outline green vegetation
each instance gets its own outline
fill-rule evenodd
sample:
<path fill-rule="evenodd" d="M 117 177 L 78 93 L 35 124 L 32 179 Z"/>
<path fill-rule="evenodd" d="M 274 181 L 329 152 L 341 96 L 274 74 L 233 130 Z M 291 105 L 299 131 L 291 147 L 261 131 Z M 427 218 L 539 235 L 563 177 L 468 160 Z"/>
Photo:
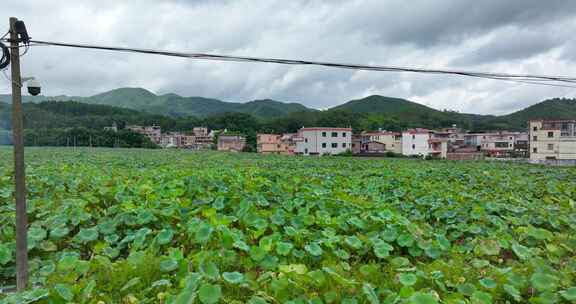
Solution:
<path fill-rule="evenodd" d="M 31 280 L 38 287 L 22 295 L 2 294 L 5 303 L 405 303 L 568 303 L 576 298 L 576 169 L 515 164 L 479 162 L 463 163 L 399 159 L 377 160 L 329 157 L 311 158 L 158 150 L 91 150 L 39 149 L 27 149 L 30 269 Z M 14 285 L 14 216 L 9 148 L 0 150 L 0 285 Z"/>
<path fill-rule="evenodd" d="M 258 100 L 245 103 L 224 102 L 216 99 L 197 97 L 184 97 L 174 94 L 156 95 L 144 89 L 138 88 L 120 88 L 89 97 L 50 96 L 25 96 L 24 101 L 38 103 L 45 101 L 67 101 L 74 100 L 83 103 L 105 105 L 141 111 L 140 116 L 156 114 L 156 119 L 160 120 L 160 115 L 178 120 L 202 119 L 227 113 L 239 113 L 251 115 L 256 120 L 263 122 L 278 121 L 291 123 L 290 128 L 301 127 L 303 123 L 333 123 L 333 120 L 342 120 L 343 112 L 348 113 L 349 117 L 344 119 L 349 125 L 361 127 L 365 130 L 374 130 L 381 128 L 392 130 L 416 127 L 432 128 L 447 127 L 453 124 L 474 131 L 483 131 L 505 129 L 518 131 L 526 129 L 528 119 L 548 118 L 557 119 L 576 117 L 576 100 L 559 98 L 547 100 L 510 114 L 500 116 L 468 114 L 446 110 L 442 111 L 403 99 L 375 95 L 345 103 L 323 112 L 310 109 L 298 103 L 285 103 L 272 100 Z M 0 102 L 10 103 L 9 95 L 0 95 Z M 5 129 L 0 123 L 0 129 Z"/>

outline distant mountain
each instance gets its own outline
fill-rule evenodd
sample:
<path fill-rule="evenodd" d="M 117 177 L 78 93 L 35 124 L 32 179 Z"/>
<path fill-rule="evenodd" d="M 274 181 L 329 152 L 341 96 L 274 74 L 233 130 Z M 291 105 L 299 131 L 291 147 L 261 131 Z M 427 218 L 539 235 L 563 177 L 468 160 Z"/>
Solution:
<path fill-rule="evenodd" d="M 474 129 L 476 124 L 485 119 L 493 116 L 460 113 L 452 111 L 441 111 L 404 99 L 375 95 L 364 98 L 350 101 L 344 104 L 331 108 L 330 111 L 338 110 L 356 113 L 360 113 L 380 115 L 386 115 L 405 125 L 421 127 L 429 127 L 448 126 L 455 124 L 470 129 Z"/>
<path fill-rule="evenodd" d="M 294 103 L 287 103 L 271 100 L 258 100 L 245 103 L 226 102 L 216 99 L 200 97 L 183 97 L 176 94 L 172 94 L 156 95 L 151 92 L 141 88 L 120 88 L 89 97 L 79 99 L 79 101 L 87 103 L 110 105 L 138 110 L 156 114 L 166 115 L 174 117 L 189 116 L 204 117 L 229 112 L 237 112 L 250 114 L 256 117 L 268 119 L 282 117 L 294 112 L 312 110 L 300 104 Z"/>
<path fill-rule="evenodd" d="M 120 107 L 151 113 L 176 117 L 191 116 L 202 117 L 229 112 L 237 112 L 250 114 L 258 118 L 267 119 L 271 119 L 285 116 L 291 113 L 302 111 L 316 111 L 297 103 L 286 103 L 269 99 L 252 101 L 244 103 L 226 102 L 217 99 L 198 97 L 183 97 L 173 93 L 161 95 L 157 95 L 149 91 L 142 88 L 119 88 L 92 96 L 88 97 L 64 96 L 23 96 L 23 102 L 60 101 L 77 101 L 92 104 L 99 104 Z M 0 102 L 11 103 L 11 95 L 0 95 Z"/>
<path fill-rule="evenodd" d="M 328 112 L 344 112 L 380 116 L 380 120 L 385 118 L 401 127 L 432 127 L 448 126 L 456 124 L 467 129 L 474 130 L 508 129 L 519 130 L 525 129 L 528 120 L 539 118 L 576 118 L 576 100 L 570 99 L 555 99 L 547 100 L 510 114 L 500 116 L 469 114 L 450 111 L 442 111 L 404 99 L 373 95 L 365 98 L 353 100 L 328 110 Z M 291 115 L 302 116 L 301 112 L 306 112 L 310 115 L 319 112 L 297 103 L 286 103 L 268 99 L 251 101 L 244 103 L 227 102 L 216 99 L 200 97 L 183 97 L 173 93 L 161 95 L 157 95 L 147 90 L 140 88 L 121 88 L 88 97 L 62 96 L 23 96 L 24 102 L 59 101 L 76 101 L 84 103 L 106 105 L 136 110 L 152 114 L 174 117 L 192 116 L 202 118 L 229 112 L 245 113 L 264 120 L 271 120 L 287 117 Z M 10 95 L 0 95 L 0 102 L 11 103 Z"/>
<path fill-rule="evenodd" d="M 459 125 L 471 130 L 496 130 L 500 129 L 521 130 L 526 129 L 528 121 L 532 119 L 576 119 L 576 99 L 557 98 L 546 100 L 518 111 L 505 115 L 497 116 L 460 113 L 451 111 L 441 111 L 416 103 L 403 99 L 375 95 L 361 99 L 353 100 L 339 106 L 335 107 L 329 110 L 340 110 L 358 113 L 376 113 L 388 115 L 397 118 L 398 121 L 407 121 L 411 125 L 431 125 L 431 121 L 436 121 L 445 127 L 451 123 Z"/>
<path fill-rule="evenodd" d="M 490 123 L 498 125 L 507 125 L 515 129 L 527 127 L 527 121 L 533 119 L 576 119 L 576 99 L 560 98 L 555 98 L 553 99 L 549 99 L 520 110 L 507 115 L 498 116 L 488 120 Z"/>

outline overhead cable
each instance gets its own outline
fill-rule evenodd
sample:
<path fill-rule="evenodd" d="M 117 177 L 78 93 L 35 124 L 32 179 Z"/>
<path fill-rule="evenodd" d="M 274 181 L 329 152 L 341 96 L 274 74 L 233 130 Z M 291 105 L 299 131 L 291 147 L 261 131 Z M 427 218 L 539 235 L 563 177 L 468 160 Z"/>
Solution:
<path fill-rule="evenodd" d="M 300 60 L 238 56 L 222 55 L 202 53 L 191 53 L 149 49 L 121 47 L 59 42 L 35 40 L 30 40 L 33 46 L 37 46 L 41 45 L 103 50 L 149 54 L 177 57 L 196 59 L 239 62 L 250 62 L 271 63 L 291 65 L 300 65 L 321 66 L 348 69 L 370 71 L 405 72 L 434 74 L 455 75 L 490 79 L 511 81 L 529 84 L 546 85 L 566 87 L 574 87 L 569 85 L 556 84 L 555 82 L 564 83 L 576 84 L 576 78 L 565 76 L 537 75 L 481 72 L 443 69 L 430 69 L 407 67 L 353 64 Z"/>

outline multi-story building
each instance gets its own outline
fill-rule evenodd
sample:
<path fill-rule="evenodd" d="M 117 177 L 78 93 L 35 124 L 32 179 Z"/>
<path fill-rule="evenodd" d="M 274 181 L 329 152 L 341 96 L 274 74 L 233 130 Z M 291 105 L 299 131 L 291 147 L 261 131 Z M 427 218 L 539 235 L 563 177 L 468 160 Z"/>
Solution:
<path fill-rule="evenodd" d="M 143 135 L 148 137 L 153 143 L 157 144 L 161 144 L 162 139 L 162 135 L 160 126 L 144 126 L 132 125 L 130 126 L 126 126 L 126 129 L 130 130 L 134 132 L 139 133 Z"/>
<path fill-rule="evenodd" d="M 441 158 L 446 158 L 448 147 L 448 139 L 441 132 L 437 137 L 434 131 L 426 129 L 417 128 L 415 129 L 408 129 L 402 133 L 402 154 L 409 156 L 419 156 L 424 157 L 429 156 Z"/>
<path fill-rule="evenodd" d="M 352 146 L 351 150 L 353 154 L 360 154 L 362 151 L 363 138 L 361 134 L 354 134 L 352 135 L 352 139 L 351 146 Z"/>
<path fill-rule="evenodd" d="M 381 150 L 384 152 L 393 152 L 398 154 L 402 153 L 402 134 L 398 132 L 377 131 L 379 132 L 362 132 L 361 137 L 362 143 L 360 152 L 372 150 Z M 369 142 L 381 143 L 381 145 L 372 144 L 373 149 L 369 149 Z"/>
<path fill-rule="evenodd" d="M 291 155 L 295 153 L 297 138 L 296 134 L 292 134 L 289 133 L 285 134 L 257 134 L 257 152 L 264 154 L 276 154 Z"/>
<path fill-rule="evenodd" d="M 281 141 L 282 135 L 276 134 L 257 134 L 257 152 L 264 154 L 280 154 L 282 150 Z"/>
<path fill-rule="evenodd" d="M 552 160 L 565 161 L 570 161 L 576 163 L 576 119 L 571 120 L 533 120 L 529 121 L 529 130 L 530 134 L 529 139 L 530 162 L 543 162 Z"/>
<path fill-rule="evenodd" d="M 243 151 L 246 145 L 246 141 L 245 137 L 236 135 L 220 135 L 218 138 L 218 143 L 217 147 L 218 151 L 222 151 L 239 152 Z"/>
<path fill-rule="evenodd" d="M 194 127 L 192 131 L 192 134 L 195 136 L 202 137 L 207 136 L 209 135 L 207 127 Z"/>
<path fill-rule="evenodd" d="M 336 154 L 342 153 L 352 149 L 352 128 L 339 128 L 315 127 L 313 128 L 301 128 L 298 132 L 296 144 L 296 153 L 304 155 L 313 155 Z"/>
<path fill-rule="evenodd" d="M 500 131 L 500 132 L 482 134 L 482 142 L 480 146 L 481 151 L 482 151 L 489 156 L 496 157 L 507 157 L 526 156 L 527 142 L 527 138 L 528 134 L 523 132 L 517 132 Z"/>
<path fill-rule="evenodd" d="M 186 135 L 182 133 L 178 132 L 170 132 L 162 134 L 160 144 L 162 147 L 169 148 L 182 148 L 186 146 L 187 139 L 188 139 Z"/>

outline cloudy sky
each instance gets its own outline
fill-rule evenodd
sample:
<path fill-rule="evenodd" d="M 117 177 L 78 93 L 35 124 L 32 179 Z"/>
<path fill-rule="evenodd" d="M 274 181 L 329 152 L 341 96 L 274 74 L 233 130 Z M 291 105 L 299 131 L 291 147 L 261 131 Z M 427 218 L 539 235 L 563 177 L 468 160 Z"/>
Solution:
<path fill-rule="evenodd" d="M 576 76 L 576 0 L 349 0 L 228 0 L 217 1 L 199 0 L 66 0 L 19 0 L 3 2 L 0 19 L 8 25 L 8 17 L 15 16 L 25 21 L 30 35 L 37 40 L 59 41 L 209 53 L 430 68 L 448 68 L 496 72 Z M 142 87 L 158 94 L 172 92 L 185 96 L 202 96 L 240 102 L 263 98 L 299 102 L 313 108 L 325 108 L 374 94 L 405 98 L 436 108 L 476 113 L 503 114 L 525 107 L 549 97 L 575 97 L 576 89 L 541 86 L 456 77 L 400 73 L 353 71 L 316 67 L 283 66 L 270 64 L 213 62 L 145 55 L 40 46 L 31 49 L 22 60 L 24 74 L 37 76 L 43 84 L 43 94 L 88 96 L 119 87 Z M 0 84 L 0 93 L 7 93 L 9 83 L 5 79 Z"/>

